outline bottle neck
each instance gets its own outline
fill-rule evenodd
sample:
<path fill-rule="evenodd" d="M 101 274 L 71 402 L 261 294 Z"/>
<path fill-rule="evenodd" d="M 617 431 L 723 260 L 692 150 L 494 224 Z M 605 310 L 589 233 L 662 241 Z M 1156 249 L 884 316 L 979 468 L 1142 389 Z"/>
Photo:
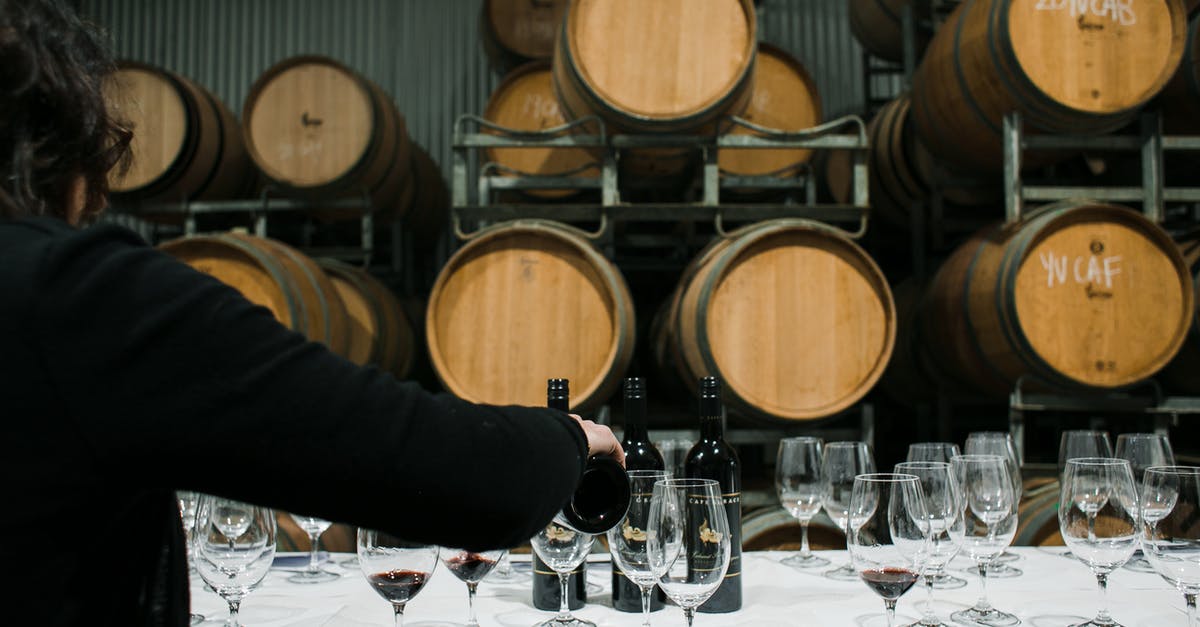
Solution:
<path fill-rule="evenodd" d="M 624 403 L 625 413 L 625 428 L 624 439 L 628 441 L 635 441 L 648 442 L 649 438 L 646 420 L 646 400 L 643 396 L 633 398 L 626 398 Z"/>
<path fill-rule="evenodd" d="M 547 402 L 547 407 L 567 413 L 570 413 L 568 396 L 549 396 Z"/>
<path fill-rule="evenodd" d="M 700 420 L 700 433 L 701 439 L 711 441 L 723 439 L 724 425 L 722 415 L 719 407 L 714 411 L 706 411 L 701 413 Z"/>

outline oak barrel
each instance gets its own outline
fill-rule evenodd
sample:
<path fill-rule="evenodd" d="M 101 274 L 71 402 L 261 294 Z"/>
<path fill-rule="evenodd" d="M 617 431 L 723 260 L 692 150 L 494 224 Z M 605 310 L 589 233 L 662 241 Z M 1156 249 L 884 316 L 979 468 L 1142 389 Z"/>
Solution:
<path fill-rule="evenodd" d="M 511 59 L 538 60 L 548 60 L 552 57 L 556 38 L 568 0 L 486 0 L 483 4 L 482 22 L 486 46 L 493 57 L 505 57 L 496 59 L 502 66 L 511 63 Z"/>
<path fill-rule="evenodd" d="M 420 145 L 412 144 L 411 200 L 404 206 L 405 225 L 420 236 L 413 242 L 419 247 L 431 247 L 436 243 L 438 235 L 445 231 L 450 203 L 450 196 L 440 167 Z"/>
<path fill-rule="evenodd" d="M 1081 201 L 1069 201 L 1050 205 L 1028 214 L 1019 223 L 997 226 L 978 232 L 948 258 L 934 277 L 923 320 L 929 351 L 945 373 L 955 373 L 963 384 L 977 392 L 999 397 L 1011 393 L 1020 376 L 1053 388 L 1118 388 L 1152 377 L 1170 361 L 1184 341 L 1193 311 L 1194 285 L 1178 249 L 1164 231 L 1137 212 L 1124 207 Z"/>
<path fill-rule="evenodd" d="M 938 378 L 926 354 L 926 343 L 918 324 L 921 308 L 921 301 L 926 292 L 926 285 L 915 277 L 910 277 L 894 285 L 892 289 L 897 313 L 897 328 L 895 349 L 880 381 L 880 389 L 892 399 L 904 405 L 934 401 L 938 392 Z"/>
<path fill-rule="evenodd" d="M 979 0 L 961 3 L 936 33 L 913 79 L 913 112 L 917 129 L 928 148 L 949 166 L 966 171 L 1000 172 L 1002 168 L 1001 128 L 1004 114 L 1019 110 L 1029 130 L 1077 134 L 1110 132 L 1130 122 L 1143 104 L 1155 96 L 1174 74 L 1183 53 L 1187 20 L 1182 0 L 1144 0 L 1124 3 L 1072 2 L 1065 0 Z M 1048 158 L 1044 153 L 1031 153 L 1027 159 L 1034 166 L 1036 157 Z"/>
<path fill-rule="evenodd" d="M 1018 546 L 1061 546 L 1065 544 L 1062 538 L 1059 525 L 1058 515 L 1060 496 L 1060 485 L 1057 479 L 1040 478 L 1025 481 L 1023 494 L 1018 507 L 1018 525 L 1012 544 Z"/>
<path fill-rule="evenodd" d="M 750 97 L 757 33 L 754 4 L 749 0 L 711 0 L 699 11 L 692 0 L 576 0 L 567 7 L 555 49 L 553 65 L 554 87 L 565 114 L 571 119 L 593 114 L 605 120 L 610 132 L 691 132 L 715 121 L 721 114 L 741 112 Z"/>
<path fill-rule="evenodd" d="M 360 365 L 372 364 L 400 379 L 406 378 L 413 364 L 415 340 L 412 327 L 398 299 L 390 289 L 364 269 L 331 259 L 318 259 L 317 263 L 331 280 L 345 308 L 349 323 L 350 335 L 345 357 Z"/>
<path fill-rule="evenodd" d="M 784 218 L 751 225 L 715 241 L 691 262 L 668 302 L 653 348 L 660 365 L 694 389 L 698 378 L 712 374 L 724 379 L 727 403 L 748 415 L 775 423 L 816 419 L 839 412 L 862 398 L 879 379 L 891 355 L 895 341 L 896 317 L 892 296 L 884 276 L 870 257 L 841 231 L 817 222 Z"/>
<path fill-rule="evenodd" d="M 633 302 L 621 273 L 576 229 L 552 222 L 531 220 L 500 223 L 472 238 L 451 257 L 437 278 L 430 297 L 426 319 L 429 353 L 439 378 L 450 392 L 470 401 L 504 404 L 544 405 L 545 381 L 557 377 L 570 379 L 572 408 L 583 411 L 609 400 L 631 360 L 635 336 Z"/>
<path fill-rule="evenodd" d="M 910 0 L 850 0 L 848 5 L 849 19 L 852 34 L 863 47 L 872 54 L 883 59 L 899 62 L 903 60 L 904 51 L 903 14 L 906 7 L 910 7 L 915 21 L 919 22 L 930 18 L 927 3 Z M 914 52 L 919 59 L 930 37 L 927 30 L 918 24 Z"/>
<path fill-rule="evenodd" d="M 298 251 L 278 241 L 235 233 L 224 233 L 171 240 L 160 245 L 161 250 L 238 290 L 247 300 L 267 308 L 281 324 L 304 335 L 310 340 L 323 343 L 336 353 L 346 356 L 350 347 L 350 329 L 346 311 L 335 286 L 315 262 Z"/>
<path fill-rule="evenodd" d="M 801 544 L 801 527 L 797 519 L 780 506 L 774 506 L 757 509 L 746 513 L 742 521 L 742 547 L 744 551 L 799 551 Z M 846 545 L 844 532 L 838 529 L 826 514 L 821 512 L 811 521 L 809 527 L 810 549 L 815 550 L 826 550 L 843 549 Z"/>
<path fill-rule="evenodd" d="M 739 117 L 757 125 L 785 131 L 796 131 L 816 126 L 822 119 L 821 103 L 817 86 L 803 65 L 785 50 L 761 42 L 758 48 L 749 103 Z M 718 159 L 719 167 L 724 173 L 746 176 L 760 176 L 767 175 L 790 176 L 795 174 L 799 165 L 807 162 L 811 156 L 811 149 L 721 149 Z M 744 127 L 734 126 L 727 131 L 733 135 L 758 134 Z"/>
<path fill-rule="evenodd" d="M 1194 312 L 1188 338 L 1176 357 L 1164 372 L 1164 377 L 1173 387 L 1182 392 L 1190 394 L 1200 394 L 1200 231 L 1196 231 L 1179 245 L 1193 276 L 1194 292 Z"/>
<path fill-rule="evenodd" d="M 262 74 L 254 84 L 243 108 L 247 149 L 257 165 L 270 179 L 292 193 L 321 197 L 369 195 L 376 210 L 393 217 L 403 211 L 401 198 L 409 184 L 411 149 L 404 120 L 391 99 L 380 87 L 346 66 L 328 57 L 300 56 L 282 60 Z"/>
<path fill-rule="evenodd" d="M 504 127 L 518 130 L 537 131 L 564 125 L 567 121 L 559 107 L 552 84 L 550 63 L 546 61 L 533 61 L 513 70 L 492 93 L 482 116 L 489 121 Z M 599 176 L 598 166 L 574 173 L 589 164 L 597 163 L 597 157 L 581 148 L 490 148 L 487 152 L 488 160 L 517 173 L 544 176 L 558 175 L 571 172 L 573 176 Z M 530 195 L 545 198 L 561 198 L 575 194 L 579 190 L 525 190 Z"/>
<path fill-rule="evenodd" d="M 133 128 L 130 168 L 121 175 L 115 168 L 110 176 L 110 190 L 122 199 L 149 202 L 173 202 L 185 200 L 213 200 L 231 198 L 246 192 L 254 177 L 254 169 L 247 155 L 240 126 L 229 108 L 210 92 L 187 78 L 168 70 L 125 60 L 104 85 L 104 93 L 114 114 Z"/>

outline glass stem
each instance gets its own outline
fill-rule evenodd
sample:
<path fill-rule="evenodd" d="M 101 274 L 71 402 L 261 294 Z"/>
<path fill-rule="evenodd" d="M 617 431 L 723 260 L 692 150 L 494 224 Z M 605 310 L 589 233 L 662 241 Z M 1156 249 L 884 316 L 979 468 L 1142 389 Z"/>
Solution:
<path fill-rule="evenodd" d="M 1096 515 L 1093 513 L 1087 513 L 1088 531 L 1088 540 L 1092 543 L 1096 543 L 1097 539 L 1095 533 L 1095 521 Z"/>
<path fill-rule="evenodd" d="M 978 565 L 978 569 L 981 579 L 981 595 L 974 608 L 977 612 L 989 612 L 991 608 L 987 593 L 987 571 L 990 560 L 981 560 Z"/>
<path fill-rule="evenodd" d="M 802 537 L 801 550 L 800 554 L 802 558 L 807 559 L 811 557 L 811 553 L 809 541 L 809 520 L 803 520 L 800 522 L 802 529 Z"/>
<path fill-rule="evenodd" d="M 885 599 L 885 611 L 887 619 L 887 627 L 894 627 L 895 617 L 895 612 L 896 600 L 890 599 Z"/>
<path fill-rule="evenodd" d="M 403 627 L 404 623 L 404 613 L 405 603 L 393 603 L 394 616 L 394 627 Z"/>
<path fill-rule="evenodd" d="M 642 610 L 644 622 L 643 623 L 643 627 L 650 627 L 651 597 L 654 587 L 653 585 L 649 586 L 639 584 L 641 595 Z"/>
<path fill-rule="evenodd" d="M 555 620 L 560 621 L 567 621 L 571 620 L 568 595 L 569 591 L 569 583 L 570 571 L 565 572 L 559 572 L 560 586 L 560 607 L 558 615 Z"/>
<path fill-rule="evenodd" d="M 468 594 L 469 619 L 468 626 L 474 626 L 479 625 L 476 616 L 473 604 L 477 589 L 478 583 L 476 582 L 467 582 Z"/>
<path fill-rule="evenodd" d="M 684 608 L 684 613 L 687 627 L 692 627 L 694 618 L 695 609 L 691 607 Z"/>
<path fill-rule="evenodd" d="M 1107 603 L 1107 572 L 1096 573 L 1099 591 L 1100 609 L 1094 622 L 1101 624 L 1108 624 L 1112 622 L 1111 616 L 1108 610 Z"/>
<path fill-rule="evenodd" d="M 1197 627 L 1196 597 L 1196 593 L 1184 593 L 1189 627 Z"/>
<path fill-rule="evenodd" d="M 318 551 L 319 545 L 319 539 L 320 533 L 314 533 L 310 531 L 308 534 L 310 541 L 310 558 L 308 568 L 308 572 L 315 574 L 319 571 Z"/>
<path fill-rule="evenodd" d="M 923 613 L 926 618 L 922 622 L 926 624 L 933 625 L 937 624 L 936 617 L 933 605 L 934 593 L 933 579 L 928 571 L 923 577 L 925 583 L 927 602 Z"/>
<path fill-rule="evenodd" d="M 226 627 L 239 627 L 239 618 L 240 600 L 228 600 L 229 614 L 226 623 Z"/>

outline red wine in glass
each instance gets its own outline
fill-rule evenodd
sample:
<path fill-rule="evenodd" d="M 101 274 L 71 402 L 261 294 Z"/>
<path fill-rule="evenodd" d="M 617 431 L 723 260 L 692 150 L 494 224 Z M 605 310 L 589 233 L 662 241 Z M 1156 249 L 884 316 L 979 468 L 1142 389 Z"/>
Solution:
<path fill-rule="evenodd" d="M 425 585 L 430 577 L 430 573 L 411 570 L 398 569 L 369 575 L 368 580 L 378 593 L 385 599 L 394 604 L 404 604 L 413 598 Z"/>
<path fill-rule="evenodd" d="M 479 582 L 497 565 L 498 560 L 478 553 L 468 552 L 463 552 L 444 561 L 445 565 L 456 577 L 465 582 Z"/>
<path fill-rule="evenodd" d="M 860 577 L 871 589 L 884 599 L 893 600 L 897 599 L 910 589 L 918 579 L 918 573 L 904 568 L 892 567 L 886 567 L 879 569 L 871 569 L 860 571 Z"/>

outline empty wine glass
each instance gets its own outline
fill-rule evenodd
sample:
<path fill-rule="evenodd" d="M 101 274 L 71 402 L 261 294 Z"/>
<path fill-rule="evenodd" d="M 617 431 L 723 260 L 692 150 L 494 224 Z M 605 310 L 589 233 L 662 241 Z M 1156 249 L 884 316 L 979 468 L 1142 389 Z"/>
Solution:
<path fill-rule="evenodd" d="M 292 518 L 301 529 L 306 532 L 310 541 L 309 563 L 306 569 L 289 577 L 288 581 L 295 583 L 317 583 L 331 581 L 339 578 L 340 574 L 321 569 L 318 554 L 320 536 L 331 526 L 332 522 L 320 518 L 295 514 L 291 514 Z"/>
<path fill-rule="evenodd" d="M 203 580 L 228 603 L 227 627 L 237 627 L 240 604 L 248 593 L 258 587 L 267 574 L 274 558 L 276 543 L 276 525 L 274 512 L 269 508 L 244 503 L 219 497 L 204 495 L 198 501 L 195 531 L 195 545 L 197 570 Z"/>
<path fill-rule="evenodd" d="M 404 611 L 407 603 L 420 592 L 428 582 L 437 564 L 439 551 L 437 546 L 409 542 L 382 532 L 360 528 L 357 533 L 357 552 L 360 568 L 368 582 L 379 595 L 392 604 L 394 625 L 402 627 L 404 622 Z"/>
<path fill-rule="evenodd" d="M 1068 459 L 1060 496 L 1058 513 L 1061 535 L 1075 557 L 1089 566 L 1097 580 L 1100 594 L 1100 607 L 1097 617 L 1074 627 L 1105 626 L 1119 625 L 1112 618 L 1107 608 L 1107 579 L 1109 574 L 1129 560 L 1137 544 L 1137 533 L 1139 524 L 1138 501 L 1128 461 L 1119 459 L 1099 457 Z"/>
<path fill-rule="evenodd" d="M 659 576 L 652 570 L 647 550 L 647 538 L 650 516 L 650 504 L 655 484 L 670 477 L 666 471 L 652 470 L 632 470 L 628 472 L 631 489 L 631 500 L 625 517 L 621 523 L 606 533 L 614 567 L 640 588 L 644 626 L 650 626 L 651 597 Z"/>
<path fill-rule="evenodd" d="M 1018 520 L 1016 500 L 1007 460 L 999 455 L 961 455 L 952 459 L 952 466 L 962 501 L 964 526 L 964 538 L 961 550 L 976 563 L 981 579 L 981 596 L 973 607 L 952 613 L 950 618 L 959 622 L 997 626 L 1008 626 L 1020 624 L 1020 618 L 992 607 L 987 596 L 988 571 L 994 561 L 1011 542 L 1015 534 Z"/>
<path fill-rule="evenodd" d="M 181 520 L 184 531 L 187 561 L 189 573 L 195 572 L 193 541 L 194 541 L 194 530 L 196 519 L 196 512 L 199 499 L 199 493 L 188 491 L 175 491 L 180 510 Z M 198 624 L 204 621 L 204 616 L 196 613 L 190 613 L 189 618 L 192 625 Z"/>
<path fill-rule="evenodd" d="M 569 603 L 570 599 L 569 584 L 571 572 L 581 564 L 591 549 L 594 536 L 552 523 L 541 530 L 530 540 L 533 550 L 542 561 L 560 576 L 560 610 L 554 618 L 539 623 L 536 627 L 595 627 L 595 623 L 574 617 L 570 612 Z"/>
<path fill-rule="evenodd" d="M 944 462 L 949 464 L 953 457 L 960 454 L 960 450 L 957 444 L 948 442 L 923 442 L 910 444 L 907 453 L 906 461 L 911 462 L 925 461 L 932 462 Z"/>
<path fill-rule="evenodd" d="M 852 562 L 863 582 L 884 600 L 888 627 L 894 625 L 896 601 L 916 583 L 929 556 L 929 519 L 920 481 L 915 475 L 880 473 L 859 475 L 855 480 L 849 509 L 851 530 L 848 547 Z"/>
<path fill-rule="evenodd" d="M 1013 495 L 1018 508 L 1023 492 L 1023 480 L 1020 470 L 1020 463 L 1011 434 L 999 431 L 988 431 L 984 432 L 972 432 L 966 440 L 965 454 L 987 454 L 998 455 L 1006 459 L 1013 485 Z M 1008 578 L 1020 576 L 1024 573 L 1019 569 L 1003 563 L 1019 560 L 1019 556 L 1005 549 L 993 562 L 987 576 L 995 578 Z"/>
<path fill-rule="evenodd" d="M 459 579 L 466 583 L 468 591 L 469 627 L 478 627 L 474 606 L 474 601 L 478 584 L 490 574 L 507 551 L 497 550 L 482 552 L 442 550 L 442 563 Z"/>
<path fill-rule="evenodd" d="M 849 517 L 848 513 L 855 477 L 859 475 L 873 472 L 875 468 L 870 450 L 865 442 L 835 442 L 826 444 L 823 448 L 822 475 L 822 504 L 830 518 L 846 533 L 848 547 L 849 537 Z M 859 581 L 859 574 L 848 560 L 843 566 L 824 572 L 825 576 L 832 579 L 846 581 Z"/>
<path fill-rule="evenodd" d="M 782 439 L 779 444 L 776 466 L 776 490 L 782 506 L 800 522 L 802 532 L 800 553 L 784 559 L 782 563 L 799 568 L 809 568 L 825 566 L 829 561 L 813 554 L 809 546 L 808 529 L 810 522 L 822 507 L 822 439 L 812 437 L 793 437 Z"/>
<path fill-rule="evenodd" d="M 963 579 L 950 577 L 944 573 L 945 566 L 959 552 L 965 533 L 961 495 L 950 464 L 945 462 L 916 461 L 897 464 L 895 472 L 915 476 L 919 479 L 924 497 L 929 523 L 929 544 L 928 555 L 922 575 L 926 587 L 927 601 L 922 619 L 910 626 L 936 627 L 943 624 L 937 617 L 933 607 L 933 590 L 940 580 L 942 588 L 957 588 L 965 586 L 967 582 Z"/>
<path fill-rule="evenodd" d="M 692 625 L 696 608 L 709 599 L 723 582 L 730 563 L 731 549 L 728 521 L 720 487 L 716 481 L 703 479 L 665 479 L 654 484 L 647 533 L 647 550 L 651 569 L 658 578 L 658 585 L 672 601 L 683 609 L 688 627 Z"/>
<path fill-rule="evenodd" d="M 664 467 L 668 474 L 675 477 L 683 477 L 685 473 L 685 465 L 686 457 L 695 444 L 693 440 L 683 438 L 662 439 L 655 444 L 664 459 Z"/>
<path fill-rule="evenodd" d="M 1171 445 L 1166 435 L 1151 433 L 1127 433 L 1118 435 L 1115 450 L 1115 457 L 1128 461 L 1131 467 L 1135 490 L 1140 491 L 1146 468 L 1156 466 L 1174 466 L 1175 462 Z M 1144 572 L 1154 572 L 1152 567 L 1142 554 L 1141 549 L 1135 549 L 1134 555 L 1124 566 L 1129 569 Z"/>
<path fill-rule="evenodd" d="M 1113 457 L 1113 450 L 1107 432 L 1088 430 L 1067 430 L 1062 433 L 1058 461 L 1060 483 L 1066 468 L 1067 460 L 1077 458 L 1104 457 Z"/>
<path fill-rule="evenodd" d="M 1184 595 L 1189 627 L 1197 627 L 1196 597 L 1200 590 L 1200 522 L 1195 514 L 1200 510 L 1200 468 L 1181 466 L 1157 466 L 1145 470 L 1141 491 L 1141 541 L 1146 557 L 1156 572 Z"/>

